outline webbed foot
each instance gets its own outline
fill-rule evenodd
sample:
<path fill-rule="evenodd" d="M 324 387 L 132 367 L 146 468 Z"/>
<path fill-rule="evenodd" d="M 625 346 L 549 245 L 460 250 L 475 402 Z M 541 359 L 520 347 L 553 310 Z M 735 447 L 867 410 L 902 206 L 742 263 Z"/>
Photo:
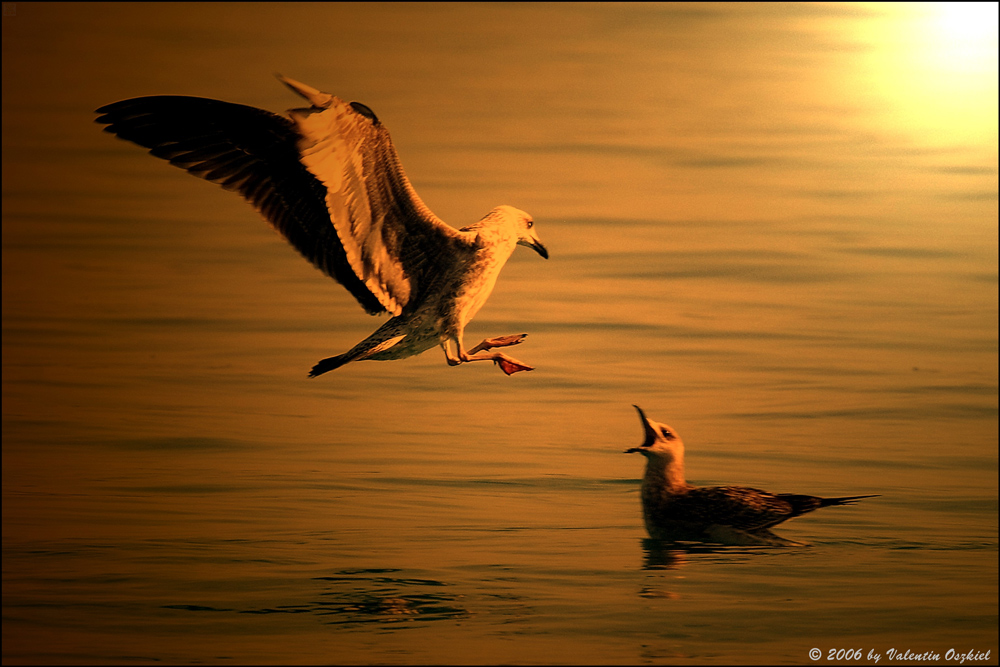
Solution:
<path fill-rule="evenodd" d="M 511 346 L 519 344 L 523 342 L 528 334 L 516 334 L 489 338 L 485 339 L 469 351 L 468 354 L 474 354 L 480 351 L 486 351 L 493 348 Z"/>
<path fill-rule="evenodd" d="M 494 359 L 494 363 L 499 366 L 504 373 L 509 376 L 517 372 L 534 370 L 534 367 L 529 366 L 509 357 L 505 355 L 499 355 Z"/>

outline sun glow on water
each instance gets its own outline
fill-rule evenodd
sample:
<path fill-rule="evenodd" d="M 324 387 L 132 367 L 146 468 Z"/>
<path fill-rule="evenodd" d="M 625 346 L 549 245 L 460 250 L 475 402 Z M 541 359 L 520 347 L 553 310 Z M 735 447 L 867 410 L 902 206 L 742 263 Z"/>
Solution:
<path fill-rule="evenodd" d="M 927 57 L 933 60 L 928 65 L 938 70 L 955 74 L 986 77 L 992 75 L 995 84 L 997 68 L 998 3 L 960 2 L 929 3 L 921 14 L 923 26 L 919 26 L 927 49 Z"/>
<path fill-rule="evenodd" d="M 929 4 L 929 18 L 932 23 L 932 28 L 940 33 L 941 40 L 968 51 L 975 58 L 974 49 L 982 47 L 996 47 L 998 28 L 998 3 L 968 2 L 940 2 Z"/>
<path fill-rule="evenodd" d="M 877 17 L 859 27 L 858 36 L 868 48 L 864 77 L 873 92 L 884 106 L 884 110 L 901 130 L 916 130 L 941 143 L 996 143 L 997 132 L 998 22 L 998 3 L 943 2 L 939 3 L 866 3 Z"/>

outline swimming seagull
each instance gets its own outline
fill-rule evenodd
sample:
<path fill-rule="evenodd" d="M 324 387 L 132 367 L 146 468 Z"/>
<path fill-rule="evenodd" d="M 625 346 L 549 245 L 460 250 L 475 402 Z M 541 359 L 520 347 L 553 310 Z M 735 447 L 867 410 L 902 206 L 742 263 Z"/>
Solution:
<path fill-rule="evenodd" d="M 775 535 L 769 529 L 787 520 L 823 507 L 854 504 L 857 500 L 878 496 L 870 495 L 830 498 L 793 494 L 774 494 L 753 488 L 737 486 L 695 487 L 685 482 L 684 463 L 684 444 L 672 427 L 648 419 L 640 407 L 635 406 L 644 427 L 645 439 L 641 446 L 628 449 L 624 453 L 641 453 L 646 459 L 646 468 L 641 488 L 644 522 L 652 539 L 673 541 L 686 540 L 715 542 L 744 545 L 801 545 Z"/>
<path fill-rule="evenodd" d="M 511 206 L 498 206 L 474 224 L 455 230 L 428 210 L 407 179 L 386 129 L 368 106 L 344 100 L 279 75 L 279 79 L 312 106 L 289 110 L 289 119 L 258 108 L 210 99 L 184 96 L 149 96 L 115 102 L 96 110 L 105 130 L 149 149 L 151 154 L 241 195 L 312 264 L 347 288 L 368 314 L 390 313 L 391 318 L 348 352 L 319 361 L 308 376 L 315 377 L 352 361 L 402 359 L 441 345 L 449 365 L 492 359 L 508 375 L 534 368 L 492 349 L 520 344 L 527 334 L 487 338 L 469 350 L 464 347 L 463 330 L 489 297 L 500 271 L 518 244 L 530 247 L 546 259 L 549 253 L 537 236 L 531 216 Z"/>

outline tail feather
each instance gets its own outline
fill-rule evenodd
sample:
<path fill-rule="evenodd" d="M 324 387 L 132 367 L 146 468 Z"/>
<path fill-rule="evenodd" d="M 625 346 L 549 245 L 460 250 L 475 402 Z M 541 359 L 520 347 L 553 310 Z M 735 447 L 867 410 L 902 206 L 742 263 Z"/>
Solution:
<path fill-rule="evenodd" d="M 322 359 L 311 370 L 308 377 L 313 378 L 325 373 L 337 369 L 351 360 L 344 354 Z"/>
<path fill-rule="evenodd" d="M 862 499 L 876 497 L 880 497 L 880 493 L 873 495 L 866 495 L 831 498 L 825 498 L 821 500 L 820 507 L 846 505 L 851 505 Z"/>

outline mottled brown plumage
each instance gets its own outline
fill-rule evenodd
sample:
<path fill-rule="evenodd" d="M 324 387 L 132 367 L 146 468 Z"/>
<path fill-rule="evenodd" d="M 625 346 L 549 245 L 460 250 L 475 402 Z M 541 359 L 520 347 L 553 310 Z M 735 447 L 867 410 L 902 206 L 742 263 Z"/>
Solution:
<path fill-rule="evenodd" d="M 673 428 L 648 419 L 639 407 L 635 406 L 644 427 L 645 439 L 641 446 L 628 449 L 625 453 L 642 453 L 647 461 L 641 492 L 644 521 L 648 532 L 653 539 L 709 541 L 733 544 L 795 544 L 776 535 L 768 529 L 787 520 L 823 507 L 852 504 L 861 498 L 876 497 L 871 495 L 831 498 L 794 494 L 775 494 L 753 488 L 740 486 L 696 487 L 687 483 L 684 476 L 684 444 Z"/>
<path fill-rule="evenodd" d="M 290 79 L 279 77 L 287 86 L 310 102 L 309 108 L 291 109 L 289 119 L 257 108 L 208 99 L 182 96 L 150 96 L 121 101 L 99 108 L 97 122 L 107 125 L 106 131 L 150 149 L 150 153 L 201 178 L 240 194 L 311 263 L 346 287 L 368 314 L 389 313 L 392 317 L 375 332 L 346 353 L 320 361 L 309 375 L 314 377 L 352 361 L 399 359 L 417 354 L 440 344 L 450 365 L 479 360 L 494 360 L 508 374 L 532 368 L 491 349 L 519 344 L 527 334 L 489 338 L 468 351 L 463 344 L 463 329 L 489 297 L 499 272 L 517 245 L 530 246 L 546 259 L 549 255 L 535 232 L 531 215 L 510 206 L 498 206 L 476 223 L 458 230 L 444 223 L 425 206 L 404 173 L 388 132 L 371 109 L 357 102 L 348 102 Z"/>

